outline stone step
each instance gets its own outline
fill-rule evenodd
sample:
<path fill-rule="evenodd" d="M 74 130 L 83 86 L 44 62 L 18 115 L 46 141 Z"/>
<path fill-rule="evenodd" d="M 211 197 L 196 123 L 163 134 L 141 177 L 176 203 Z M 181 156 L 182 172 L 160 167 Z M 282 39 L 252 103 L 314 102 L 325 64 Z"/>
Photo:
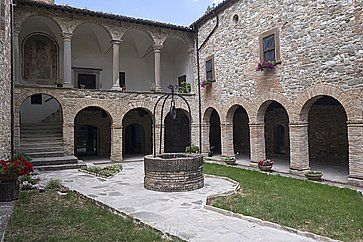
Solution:
<path fill-rule="evenodd" d="M 61 129 L 62 127 L 61 125 L 57 124 L 52 124 L 48 123 L 46 124 L 35 124 L 21 125 L 21 130 L 31 130 L 48 129 Z"/>
<path fill-rule="evenodd" d="M 21 136 L 23 138 L 48 138 L 55 137 L 62 138 L 62 134 L 52 133 L 54 134 L 50 133 L 36 133 L 32 134 L 22 133 Z"/>
<path fill-rule="evenodd" d="M 47 133 L 62 133 L 62 130 L 60 129 L 38 129 L 40 130 L 32 129 L 28 129 L 30 130 L 24 129 L 26 130 L 21 130 L 21 134 L 35 134 L 42 133 L 40 134 Z"/>
<path fill-rule="evenodd" d="M 64 152 L 62 151 L 49 151 L 45 152 L 34 152 L 30 153 L 32 152 L 27 153 L 32 159 L 37 158 L 55 157 L 62 157 L 64 156 Z"/>
<path fill-rule="evenodd" d="M 86 166 L 86 164 L 84 162 L 80 161 L 78 163 L 74 164 L 70 164 L 54 165 L 36 166 L 35 168 L 41 171 L 56 171 L 61 170 L 78 169 L 85 168 Z"/>
<path fill-rule="evenodd" d="M 49 145 L 42 147 L 43 146 L 34 147 L 30 147 L 24 148 L 22 147 L 17 150 L 18 152 L 25 153 L 31 153 L 48 152 L 64 152 L 64 150 L 63 146 L 50 146 Z"/>
<path fill-rule="evenodd" d="M 22 141 L 20 144 L 20 149 L 28 149 L 35 148 L 52 147 L 62 147 L 63 149 L 63 143 L 62 141 L 58 142 L 57 141 L 53 142 L 48 141 L 46 142 L 26 142 Z"/>
<path fill-rule="evenodd" d="M 39 158 L 35 158 L 30 162 L 32 162 L 34 166 L 50 166 L 59 165 L 72 164 L 76 164 L 78 163 L 78 159 L 74 156 L 61 156 L 57 157 L 53 157 Z"/>
<path fill-rule="evenodd" d="M 58 137 L 56 136 L 54 137 L 21 137 L 21 143 L 26 142 L 34 142 L 32 143 L 41 142 L 47 143 L 50 142 L 63 142 L 63 141 L 62 137 Z"/>

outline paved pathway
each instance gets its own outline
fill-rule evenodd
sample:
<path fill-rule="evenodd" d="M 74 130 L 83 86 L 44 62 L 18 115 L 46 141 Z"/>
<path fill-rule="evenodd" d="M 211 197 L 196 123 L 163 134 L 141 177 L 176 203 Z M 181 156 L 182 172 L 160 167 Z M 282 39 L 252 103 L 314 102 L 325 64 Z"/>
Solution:
<path fill-rule="evenodd" d="M 12 202 L 0 202 L 0 241 L 2 242 L 4 238 L 5 230 L 7 224 L 10 218 L 11 214 L 13 210 L 14 203 Z"/>
<path fill-rule="evenodd" d="M 197 191 L 177 193 L 165 193 L 149 191 L 143 188 L 143 162 L 123 164 L 124 168 L 122 172 L 110 180 L 103 181 L 93 176 L 76 171 L 67 171 L 44 173 L 43 175 L 45 179 L 54 178 L 58 178 L 64 181 L 64 185 L 85 195 L 114 208 L 119 211 L 130 215 L 163 231 L 180 237 L 189 241 L 306 241 L 311 241 L 310 239 L 286 231 L 264 226 L 247 221 L 243 219 L 231 217 L 208 210 L 204 209 L 206 197 L 211 195 L 218 194 L 234 189 L 234 184 L 223 179 L 215 178 L 205 178 L 205 187 Z"/>

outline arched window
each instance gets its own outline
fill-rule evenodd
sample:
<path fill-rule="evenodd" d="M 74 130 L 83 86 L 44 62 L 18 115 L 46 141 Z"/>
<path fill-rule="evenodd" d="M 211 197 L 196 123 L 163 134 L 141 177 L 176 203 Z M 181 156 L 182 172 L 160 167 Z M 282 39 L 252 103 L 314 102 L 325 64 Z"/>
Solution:
<path fill-rule="evenodd" d="M 23 45 L 23 74 L 24 80 L 29 81 L 36 81 L 37 84 L 41 84 L 50 85 L 55 84 L 58 78 L 58 47 L 54 39 L 49 36 L 45 34 L 39 33 L 35 33 L 37 34 L 32 34 L 25 38 Z"/>
<path fill-rule="evenodd" d="M 236 13 L 233 17 L 233 22 L 234 24 L 238 24 L 239 22 L 239 17 Z"/>

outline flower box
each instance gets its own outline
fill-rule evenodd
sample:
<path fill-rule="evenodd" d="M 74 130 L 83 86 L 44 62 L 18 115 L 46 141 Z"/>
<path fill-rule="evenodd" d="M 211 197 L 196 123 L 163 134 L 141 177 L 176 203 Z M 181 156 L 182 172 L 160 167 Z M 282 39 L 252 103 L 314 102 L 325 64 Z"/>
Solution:
<path fill-rule="evenodd" d="M 270 61 L 266 62 L 258 63 L 258 65 L 256 69 L 256 71 L 270 71 L 274 69 L 276 65 L 276 62 L 274 61 Z"/>
<path fill-rule="evenodd" d="M 306 173 L 305 172 L 305 176 L 308 180 L 319 181 L 320 181 L 323 175 L 323 172 L 317 171 L 310 171 Z"/>

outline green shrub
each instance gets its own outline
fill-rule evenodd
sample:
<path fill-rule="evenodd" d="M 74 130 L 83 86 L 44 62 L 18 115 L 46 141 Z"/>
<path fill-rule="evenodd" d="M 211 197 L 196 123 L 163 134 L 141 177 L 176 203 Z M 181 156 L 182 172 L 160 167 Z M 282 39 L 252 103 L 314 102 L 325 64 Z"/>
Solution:
<path fill-rule="evenodd" d="M 185 153 L 191 154 L 195 154 L 199 153 L 200 150 L 198 146 L 194 145 L 190 145 L 192 146 L 187 146 L 185 149 Z"/>
<path fill-rule="evenodd" d="M 56 190 L 61 188 L 62 186 L 62 181 L 58 179 L 53 179 L 49 180 L 46 186 L 46 189 L 52 190 Z"/>
<path fill-rule="evenodd" d="M 95 167 L 89 167 L 82 169 L 88 172 L 96 174 L 100 176 L 108 178 L 111 177 L 116 174 L 122 171 L 122 165 L 118 164 L 113 164 L 115 165 L 111 165 L 103 167 L 99 167 L 93 166 Z"/>

